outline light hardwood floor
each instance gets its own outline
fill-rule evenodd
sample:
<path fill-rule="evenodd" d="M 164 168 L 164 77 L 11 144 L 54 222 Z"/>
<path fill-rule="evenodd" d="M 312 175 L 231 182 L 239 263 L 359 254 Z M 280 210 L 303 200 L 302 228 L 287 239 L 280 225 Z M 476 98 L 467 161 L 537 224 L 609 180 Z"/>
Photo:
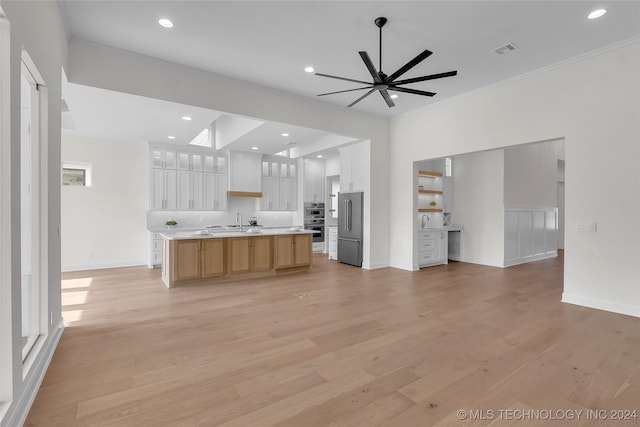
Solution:
<path fill-rule="evenodd" d="M 543 411 L 585 410 L 565 425 L 640 425 L 639 421 L 611 421 L 611 409 L 640 411 L 640 319 L 560 303 L 562 286 L 562 257 L 504 269 L 457 263 L 410 272 L 393 269 L 361 270 L 314 255 L 313 271 L 279 277 L 166 290 L 159 277 L 160 271 L 139 267 L 80 272 L 64 274 L 62 296 L 66 328 L 26 424 L 37 426 L 291 426 L 296 427 L 335 426 L 535 425 L 552 426 L 563 423 Z M 587 419 L 587 409 L 605 410 L 609 420 Z M 458 410 L 482 420 L 458 420 Z M 525 414 L 536 414 L 543 420 L 521 422 Z"/>

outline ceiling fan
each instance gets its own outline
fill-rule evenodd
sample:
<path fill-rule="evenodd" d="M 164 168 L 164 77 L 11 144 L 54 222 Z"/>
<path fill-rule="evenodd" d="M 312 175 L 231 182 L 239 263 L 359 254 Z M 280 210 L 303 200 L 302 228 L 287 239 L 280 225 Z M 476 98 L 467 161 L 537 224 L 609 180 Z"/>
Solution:
<path fill-rule="evenodd" d="M 383 17 L 379 17 L 374 20 L 375 25 L 379 28 L 379 48 L 380 54 L 379 67 L 380 71 L 376 71 L 375 67 L 366 51 L 359 51 L 360 56 L 372 77 L 374 81 L 370 82 L 320 73 L 314 73 L 318 76 L 348 81 L 367 85 L 363 87 L 319 94 L 316 96 L 324 96 L 367 89 L 371 89 L 346 107 L 351 107 L 376 91 L 380 92 L 389 107 L 394 107 L 395 104 L 387 91 L 395 91 L 431 97 L 437 93 L 401 87 L 402 85 L 453 76 L 457 75 L 457 71 L 452 71 L 407 79 L 401 80 L 395 80 L 417 65 L 433 53 L 429 50 L 425 50 L 390 75 L 385 74 L 382 70 L 382 28 L 387 22 L 387 18 Z"/>

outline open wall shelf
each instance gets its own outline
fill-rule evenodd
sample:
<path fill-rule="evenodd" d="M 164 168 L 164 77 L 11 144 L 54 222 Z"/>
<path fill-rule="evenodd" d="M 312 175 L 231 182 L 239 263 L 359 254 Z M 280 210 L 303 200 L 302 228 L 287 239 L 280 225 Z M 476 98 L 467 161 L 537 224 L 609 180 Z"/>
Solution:
<path fill-rule="evenodd" d="M 436 178 L 444 176 L 443 175 L 443 174 L 439 172 L 429 171 L 423 170 L 419 170 L 418 173 L 419 176 Z"/>
<path fill-rule="evenodd" d="M 442 195 L 443 193 L 443 191 L 438 190 L 420 189 L 417 191 L 421 194 L 427 194 Z"/>
<path fill-rule="evenodd" d="M 442 209 L 436 208 L 420 208 L 419 207 L 418 212 L 423 213 L 438 213 L 442 212 Z"/>

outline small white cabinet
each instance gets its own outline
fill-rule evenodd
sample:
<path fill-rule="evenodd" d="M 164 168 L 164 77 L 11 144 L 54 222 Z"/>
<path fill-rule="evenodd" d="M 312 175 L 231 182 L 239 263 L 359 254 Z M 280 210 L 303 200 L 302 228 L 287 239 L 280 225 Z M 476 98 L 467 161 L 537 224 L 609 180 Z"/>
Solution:
<path fill-rule="evenodd" d="M 338 236 L 337 227 L 333 226 L 328 227 L 328 258 L 331 260 L 338 260 L 337 254 Z"/>
<path fill-rule="evenodd" d="M 152 268 L 158 266 L 162 264 L 162 239 L 159 234 L 160 233 L 152 232 L 150 234 L 150 254 L 149 267 Z"/>
<path fill-rule="evenodd" d="M 164 148 L 150 148 L 150 155 L 151 157 L 150 162 L 151 168 L 158 169 L 176 169 L 176 150 Z"/>
<path fill-rule="evenodd" d="M 447 252 L 448 254 L 447 244 L 448 240 L 447 231 L 443 230 L 430 230 L 428 231 L 422 230 L 418 232 L 418 262 L 420 267 L 439 264 L 447 264 Z"/>

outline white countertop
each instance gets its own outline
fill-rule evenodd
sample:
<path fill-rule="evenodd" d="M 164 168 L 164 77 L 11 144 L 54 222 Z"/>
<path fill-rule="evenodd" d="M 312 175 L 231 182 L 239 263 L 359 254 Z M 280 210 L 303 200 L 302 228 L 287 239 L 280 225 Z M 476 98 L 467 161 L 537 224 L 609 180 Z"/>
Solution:
<path fill-rule="evenodd" d="M 204 230 L 207 230 L 213 233 L 232 231 L 236 230 L 231 230 L 225 226 L 195 226 L 197 225 L 189 226 L 181 226 L 179 225 L 175 228 L 170 229 L 163 225 L 161 226 L 155 226 L 147 227 L 148 232 L 159 233 L 184 232 Z M 296 227 L 303 228 L 303 225 L 288 225 L 283 225 L 268 226 L 260 225 L 256 227 L 262 229 L 286 229 L 292 227 Z M 254 227 L 247 224 L 243 225 L 243 229 L 248 229 Z"/>
<path fill-rule="evenodd" d="M 241 231 L 232 231 L 224 229 L 219 229 L 209 230 L 205 229 L 185 230 L 164 230 L 160 232 L 160 236 L 168 240 L 178 240 L 204 238 L 215 238 L 242 237 L 249 236 L 267 236 L 289 234 L 314 234 L 314 231 L 295 227 L 292 228 L 246 228 Z"/>

